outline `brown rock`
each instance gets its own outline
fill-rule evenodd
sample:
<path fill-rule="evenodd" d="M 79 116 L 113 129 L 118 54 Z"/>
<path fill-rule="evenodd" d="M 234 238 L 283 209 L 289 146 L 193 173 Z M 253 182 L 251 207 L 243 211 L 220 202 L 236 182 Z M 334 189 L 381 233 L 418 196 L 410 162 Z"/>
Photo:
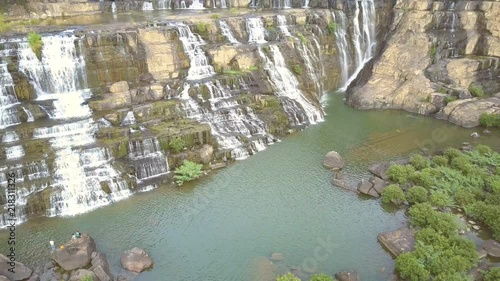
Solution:
<path fill-rule="evenodd" d="M 340 272 L 335 274 L 335 278 L 339 281 L 360 281 L 358 273 L 354 272 Z"/>
<path fill-rule="evenodd" d="M 332 151 L 328 153 L 327 153 L 324 159 L 323 164 L 325 167 L 330 168 L 335 171 L 343 168 L 345 164 L 343 159 L 342 158 L 337 152 L 333 151 Z"/>
<path fill-rule="evenodd" d="M 18 262 L 14 262 L 14 266 L 10 265 L 10 259 L 2 254 L 0 254 L 0 274 L 13 281 L 24 280 L 30 277 L 33 271 L 29 268 Z M 15 267 L 15 274 L 9 271 L 10 267 Z"/>
<path fill-rule="evenodd" d="M 122 267 L 128 270 L 139 273 L 152 267 L 153 265 L 153 261 L 151 257 L 142 249 L 136 247 L 124 252 L 121 256 L 121 263 Z"/>
<path fill-rule="evenodd" d="M 87 234 L 83 234 L 81 238 L 79 238 L 72 240 L 65 244 L 63 249 L 58 248 L 52 258 L 56 261 L 57 264 L 65 270 L 69 271 L 87 266 L 91 261 L 91 257 L 92 253 L 96 251 L 96 246 L 95 242 L 91 236 Z"/>
<path fill-rule="evenodd" d="M 120 93 L 128 91 L 129 89 L 128 83 L 125 81 L 119 81 L 121 82 L 117 82 L 111 85 L 109 91 L 112 93 Z"/>
<path fill-rule="evenodd" d="M 358 191 L 363 194 L 368 195 L 370 195 L 370 190 L 372 189 L 373 185 L 371 182 L 363 180 L 362 179 L 358 185 Z"/>
<path fill-rule="evenodd" d="M 415 244 L 415 235 L 414 231 L 413 231 L 408 228 L 402 228 L 397 230 L 383 233 L 379 234 L 378 237 L 379 242 L 394 256 L 398 256 L 403 253 L 409 252 L 414 250 Z"/>
<path fill-rule="evenodd" d="M 491 239 L 484 242 L 481 247 L 482 249 L 486 250 L 488 255 L 495 258 L 500 258 L 500 243 L 494 240 Z"/>
<path fill-rule="evenodd" d="M 373 185 L 373 189 L 380 195 L 387 185 L 387 183 L 383 180 L 377 177 L 372 177 L 370 180 L 370 181 Z"/>

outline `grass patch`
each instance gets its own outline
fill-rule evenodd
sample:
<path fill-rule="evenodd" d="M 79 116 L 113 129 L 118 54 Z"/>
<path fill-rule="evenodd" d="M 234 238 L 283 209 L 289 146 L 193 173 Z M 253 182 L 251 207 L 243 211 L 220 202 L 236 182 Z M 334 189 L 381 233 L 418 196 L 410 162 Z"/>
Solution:
<path fill-rule="evenodd" d="M 457 100 L 457 97 L 453 96 L 446 96 L 444 100 L 445 104 L 448 104 L 449 103 Z"/>
<path fill-rule="evenodd" d="M 303 72 L 303 68 L 299 65 L 294 65 L 293 68 L 292 67 L 294 73 L 298 75 L 302 75 L 304 71 Z"/>
<path fill-rule="evenodd" d="M 297 36 L 299 39 L 303 44 L 307 44 L 308 42 L 307 38 L 301 33 L 298 33 Z"/>
<path fill-rule="evenodd" d="M 30 32 L 28 35 L 28 42 L 31 48 L 38 58 L 41 59 L 42 54 L 42 50 L 43 44 L 42 38 L 40 34 L 34 32 Z"/>
<path fill-rule="evenodd" d="M 208 34 L 208 24 L 204 22 L 200 22 L 196 24 L 197 31 L 200 35 L 204 35 Z"/>
<path fill-rule="evenodd" d="M 12 24 L 5 21 L 5 20 L 4 16 L 0 14 L 0 32 L 10 31 L 12 27 Z"/>
<path fill-rule="evenodd" d="M 336 32 L 337 28 L 337 24 L 334 22 L 330 22 L 328 25 L 328 29 L 331 34 L 334 34 Z"/>
<path fill-rule="evenodd" d="M 260 69 L 259 67 L 254 65 L 255 66 L 250 66 L 248 69 L 248 71 L 256 71 Z"/>
<path fill-rule="evenodd" d="M 433 45 L 433 47 L 432 45 L 428 52 L 429 57 L 433 59 L 434 59 L 437 53 L 437 47 Z"/>
<path fill-rule="evenodd" d="M 480 117 L 480 123 L 482 126 L 491 127 L 500 127 L 500 114 L 488 113 L 482 113 Z"/>
<path fill-rule="evenodd" d="M 469 90 L 472 96 L 477 97 L 482 97 L 484 96 L 484 92 L 481 86 L 471 84 L 469 87 Z"/>
<path fill-rule="evenodd" d="M 224 73 L 225 74 L 238 76 L 243 74 L 243 72 L 239 70 L 235 70 L 229 69 L 231 70 L 225 70 Z"/>
<path fill-rule="evenodd" d="M 221 18 L 221 15 L 218 14 L 214 14 L 209 17 L 212 19 L 216 19 L 214 20 L 219 19 Z"/>

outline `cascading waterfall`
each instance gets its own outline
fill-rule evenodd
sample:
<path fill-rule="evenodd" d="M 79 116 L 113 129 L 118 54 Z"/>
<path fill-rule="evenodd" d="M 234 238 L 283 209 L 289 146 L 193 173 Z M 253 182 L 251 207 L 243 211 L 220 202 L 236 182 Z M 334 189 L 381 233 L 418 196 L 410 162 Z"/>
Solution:
<path fill-rule="evenodd" d="M 198 35 L 193 34 L 188 26 L 182 23 L 175 23 L 174 26 L 179 30 L 179 36 L 183 46 L 185 52 L 189 57 L 191 66 L 190 66 L 187 79 L 190 80 L 194 80 L 209 77 L 215 74 L 214 68 L 209 64 L 208 59 L 203 50 L 199 47 L 205 44 L 204 40 Z"/>
<path fill-rule="evenodd" d="M 189 9 L 205 9 L 203 3 L 203 1 L 201 0 L 193 0 L 192 4 L 189 7 Z"/>
<path fill-rule="evenodd" d="M 116 13 L 116 8 L 117 10 L 116 5 L 114 1 L 111 5 L 111 11 L 112 13 Z"/>
<path fill-rule="evenodd" d="M 169 172 L 168 162 L 161 149 L 158 140 L 155 138 L 146 138 L 148 139 L 130 141 L 128 148 L 129 153 L 128 157 L 131 160 L 135 170 L 136 176 L 139 182 L 165 175 Z"/>
<path fill-rule="evenodd" d="M 246 24 L 248 35 L 249 33 L 249 38 L 248 42 L 251 43 L 266 43 L 265 36 L 266 31 L 264 28 L 262 20 L 259 18 L 247 18 L 246 20 Z"/>
<path fill-rule="evenodd" d="M 23 147 L 20 145 L 14 145 L 16 146 L 6 147 L 5 150 L 7 160 L 12 160 L 21 158 L 25 155 Z"/>
<path fill-rule="evenodd" d="M 280 9 L 281 7 L 281 1 L 283 0 L 273 0 L 273 5 L 271 6 L 275 9 Z"/>
<path fill-rule="evenodd" d="M 186 4 L 184 0 L 181 0 L 180 5 L 180 9 L 186 9 L 186 7 L 187 9 Z"/>
<path fill-rule="evenodd" d="M 276 15 L 277 23 L 278 28 L 282 34 L 282 35 L 286 37 L 291 36 L 290 32 L 288 31 L 287 22 L 286 16 L 282 15 Z"/>
<path fill-rule="evenodd" d="M 259 3 L 259 1 L 257 0 L 252 0 L 250 4 L 251 9 L 252 8 L 254 8 L 258 7 Z"/>
<path fill-rule="evenodd" d="M 152 11 L 154 10 L 152 2 L 146 1 L 144 2 L 143 3 L 142 10 L 145 11 Z"/>
<path fill-rule="evenodd" d="M 171 6 L 171 0 L 159 0 L 158 3 L 158 9 L 169 9 Z"/>
<path fill-rule="evenodd" d="M 226 1 L 227 0 L 220 0 L 221 9 L 222 8 L 228 8 Z"/>
<path fill-rule="evenodd" d="M 136 124 L 136 120 L 133 112 L 131 111 L 129 111 L 121 123 L 121 126 L 129 126 L 135 124 Z"/>
<path fill-rule="evenodd" d="M 361 5 L 355 0 L 355 11 L 352 19 L 353 35 L 350 41 L 348 37 L 348 21 L 343 11 L 334 11 L 332 15 L 336 24 L 337 47 L 341 53 L 342 81 L 341 89 L 344 91 L 357 76 L 364 66 L 372 57 L 376 42 L 375 37 L 375 22 L 376 18 L 375 11 L 375 6 L 373 0 L 361 0 Z M 349 66 L 351 63 L 349 56 L 351 50 L 354 50 L 354 68 L 351 73 Z"/>
<path fill-rule="evenodd" d="M 318 109 L 307 100 L 298 88 L 299 84 L 297 79 L 287 67 L 284 59 L 278 47 L 272 44 L 269 48 L 273 59 L 270 58 L 264 54 L 261 48 L 259 48 L 259 53 L 264 62 L 264 66 L 270 77 L 272 82 L 276 89 L 276 95 L 285 98 L 282 101 L 284 108 L 288 115 L 291 122 L 295 125 L 308 125 L 323 121 L 323 114 L 322 110 Z M 306 116 L 304 118 L 299 116 Z"/>
<path fill-rule="evenodd" d="M 14 83 L 10 74 L 7 68 L 7 64 L 0 64 L 0 130 L 10 126 L 16 125 L 20 123 L 15 105 L 19 104 L 18 100 L 15 94 Z"/>
<path fill-rule="evenodd" d="M 322 94 L 323 90 L 322 78 L 324 73 L 323 65 L 320 59 L 321 51 L 318 46 L 318 55 L 316 55 L 313 47 L 310 42 L 303 42 L 301 41 L 299 45 L 298 49 L 304 59 L 305 65 L 306 66 L 308 75 L 315 84 L 316 89 L 317 93 Z M 316 38 L 312 38 L 314 42 L 317 43 Z"/>
<path fill-rule="evenodd" d="M 284 0 L 284 3 L 283 8 L 288 9 L 292 7 L 291 0 Z"/>
<path fill-rule="evenodd" d="M 303 7 L 301 8 L 309 8 L 309 4 L 310 0 L 304 0 L 303 3 Z"/>
<path fill-rule="evenodd" d="M 234 36 L 229 26 L 226 21 L 222 20 L 220 20 L 219 23 L 221 30 L 222 35 L 225 36 L 230 43 L 236 45 L 240 45 L 240 44 L 236 38 Z"/>

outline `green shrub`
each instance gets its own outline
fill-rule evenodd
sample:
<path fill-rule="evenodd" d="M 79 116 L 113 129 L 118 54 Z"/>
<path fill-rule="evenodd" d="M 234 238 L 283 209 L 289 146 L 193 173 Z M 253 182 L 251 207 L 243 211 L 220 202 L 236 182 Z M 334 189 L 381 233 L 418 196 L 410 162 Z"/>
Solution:
<path fill-rule="evenodd" d="M 328 29 L 331 34 L 334 34 L 336 32 L 337 28 L 337 24 L 334 22 L 330 22 L 328 25 Z"/>
<path fill-rule="evenodd" d="M 202 164 L 198 164 L 194 162 L 186 160 L 184 160 L 183 165 L 179 166 L 181 167 L 176 168 L 175 173 L 174 179 L 175 179 L 177 184 L 182 185 L 184 182 L 189 181 L 196 179 L 200 177 L 202 173 Z"/>
<path fill-rule="evenodd" d="M 435 183 L 433 172 L 433 170 L 429 168 L 426 168 L 421 171 L 413 173 L 410 177 L 411 182 L 412 182 L 416 185 L 421 186 L 429 190 Z"/>
<path fill-rule="evenodd" d="M 427 226 L 433 228 L 437 232 L 447 236 L 449 236 L 457 233 L 459 227 L 457 223 L 456 219 L 453 214 L 434 211 L 430 215 L 427 222 Z"/>
<path fill-rule="evenodd" d="M 482 97 L 484 96 L 484 92 L 482 88 L 482 87 L 475 85 L 471 84 L 469 87 L 469 90 L 472 95 L 472 96 L 477 97 Z"/>
<path fill-rule="evenodd" d="M 461 151 L 457 149 L 453 148 L 448 148 L 445 152 L 445 156 L 451 161 L 452 159 L 463 155 Z"/>
<path fill-rule="evenodd" d="M 447 166 L 448 164 L 448 158 L 444 156 L 437 155 L 432 158 L 432 161 L 435 166 Z"/>
<path fill-rule="evenodd" d="M 209 17 L 212 19 L 220 19 L 221 17 L 222 16 L 218 14 L 214 14 Z"/>
<path fill-rule="evenodd" d="M 458 98 L 454 96 L 449 95 L 451 96 L 446 96 L 444 100 L 444 103 L 447 104 L 457 100 Z"/>
<path fill-rule="evenodd" d="M 435 212 L 433 208 L 432 209 L 432 205 L 426 202 L 427 203 L 420 203 L 416 204 L 411 207 L 410 208 L 408 212 L 410 219 L 410 223 L 412 226 L 425 227 L 428 225 L 428 221 L 430 216 Z"/>
<path fill-rule="evenodd" d="M 500 267 L 494 267 L 484 274 L 484 278 L 483 276 L 484 281 L 496 281 L 500 280 Z"/>
<path fill-rule="evenodd" d="M 307 38 L 301 33 L 297 33 L 297 36 L 303 44 L 307 44 L 308 42 Z"/>
<path fill-rule="evenodd" d="M 428 281 L 430 277 L 430 273 L 418 259 L 413 253 L 404 253 L 396 258 L 395 265 L 396 270 L 402 278 L 407 279 L 411 281 Z"/>
<path fill-rule="evenodd" d="M 381 198 L 382 202 L 387 203 L 392 203 L 398 205 L 404 202 L 405 200 L 405 196 L 403 191 L 399 186 L 395 185 L 388 185 L 382 192 L 382 196 Z"/>
<path fill-rule="evenodd" d="M 169 143 L 169 147 L 175 151 L 177 153 L 181 151 L 185 146 L 185 145 L 184 141 L 180 138 L 176 138 L 178 137 L 171 139 Z"/>
<path fill-rule="evenodd" d="M 410 164 L 417 170 L 421 170 L 430 166 L 430 161 L 428 158 L 418 154 L 414 155 L 410 158 Z"/>
<path fill-rule="evenodd" d="M 201 35 L 206 35 L 208 32 L 208 24 L 203 22 L 199 22 L 198 24 L 197 22 L 197 32 Z"/>
<path fill-rule="evenodd" d="M 43 43 L 41 35 L 37 33 L 31 32 L 28 35 L 28 42 L 31 48 L 38 58 L 41 59 Z"/>
<path fill-rule="evenodd" d="M 484 112 L 486 113 L 482 113 L 480 117 L 480 123 L 482 126 L 491 127 L 499 127 L 500 125 L 500 114 L 488 113 Z"/>
<path fill-rule="evenodd" d="M 492 232 L 495 239 L 500 239 L 500 220 L 498 219 L 500 216 L 500 205 L 494 205 L 485 203 L 485 202 L 478 201 L 466 208 L 466 213 L 470 216 L 484 223 L 489 227 Z"/>
<path fill-rule="evenodd" d="M 92 275 L 88 275 L 84 276 L 81 280 L 84 281 L 94 281 L 94 279 Z"/>
<path fill-rule="evenodd" d="M 393 165 L 387 170 L 387 174 L 391 180 L 397 183 L 402 184 L 406 184 L 411 175 L 415 172 L 415 169 L 410 165 Z"/>
<path fill-rule="evenodd" d="M 474 150 L 475 150 L 479 153 L 484 156 L 488 156 L 492 154 L 493 152 L 493 150 L 489 147 L 488 146 L 479 144 L 479 145 L 476 146 Z"/>
<path fill-rule="evenodd" d="M 412 186 L 406 193 L 406 199 L 409 203 L 413 204 L 418 203 L 422 203 L 427 201 L 427 191 L 424 187 L 418 186 Z"/>
<path fill-rule="evenodd" d="M 463 156 L 459 156 L 452 159 L 450 165 L 453 168 L 460 171 L 464 174 L 470 174 L 473 170 L 474 168 L 472 164 L 469 160 L 469 159 Z"/>
<path fill-rule="evenodd" d="M 334 281 L 333 277 L 329 276 L 325 274 L 316 274 L 312 276 L 311 277 L 309 281 Z"/>
<path fill-rule="evenodd" d="M 454 194 L 454 198 L 453 199 L 455 204 L 459 206 L 467 206 L 475 202 L 476 200 L 475 195 L 474 193 L 463 188 L 461 188 Z"/>
<path fill-rule="evenodd" d="M 449 206 L 452 204 L 452 200 L 450 196 L 444 192 L 440 191 L 436 191 L 438 192 L 433 192 L 430 197 L 430 203 L 434 206 L 440 208 L 444 208 Z"/>
<path fill-rule="evenodd" d="M 277 281 L 301 281 L 301 279 L 300 279 L 291 273 L 289 273 L 286 275 L 278 276 L 276 280 Z"/>
<path fill-rule="evenodd" d="M 294 73 L 298 75 L 302 75 L 303 74 L 303 70 L 301 66 L 299 65 L 294 65 L 293 68 Z"/>

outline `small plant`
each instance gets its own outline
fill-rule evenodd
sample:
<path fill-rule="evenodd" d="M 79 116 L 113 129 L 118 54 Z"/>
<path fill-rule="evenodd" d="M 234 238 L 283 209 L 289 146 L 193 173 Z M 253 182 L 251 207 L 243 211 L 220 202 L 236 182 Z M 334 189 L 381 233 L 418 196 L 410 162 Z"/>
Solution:
<path fill-rule="evenodd" d="M 206 35 L 208 32 L 208 24 L 203 22 L 199 22 L 198 24 L 197 22 L 197 32 L 201 35 Z"/>
<path fill-rule="evenodd" d="M 178 185 L 182 185 L 183 183 L 187 181 L 191 181 L 200 177 L 202 173 L 202 164 L 198 164 L 194 162 L 186 160 L 185 160 L 182 165 L 175 170 L 175 175 L 174 177 Z"/>
<path fill-rule="evenodd" d="M 84 281 L 94 281 L 94 279 L 92 275 L 88 275 L 84 276 L 81 280 Z"/>
<path fill-rule="evenodd" d="M 303 74 L 303 70 L 301 66 L 299 65 L 294 65 L 293 68 L 294 73 L 298 75 L 302 75 Z"/>
<path fill-rule="evenodd" d="M 230 70 L 224 70 L 224 74 L 232 75 L 239 76 L 237 75 L 242 75 L 243 73 L 241 71 L 237 70 L 228 69 Z"/>
<path fill-rule="evenodd" d="M 411 175 L 415 172 L 415 169 L 410 165 L 393 165 L 387 170 L 387 174 L 391 180 L 397 183 L 402 184 L 406 184 Z"/>
<path fill-rule="evenodd" d="M 444 100 L 444 103 L 447 104 L 457 100 L 457 97 L 453 96 L 446 96 Z"/>
<path fill-rule="evenodd" d="M 316 274 L 312 276 L 311 277 L 309 281 L 334 281 L 333 277 L 329 276 L 325 274 Z"/>
<path fill-rule="evenodd" d="M 246 70 L 251 71 L 255 71 L 259 70 L 259 67 L 254 65 L 252 66 L 251 66 Z"/>
<path fill-rule="evenodd" d="M 35 54 L 39 59 L 41 59 L 43 43 L 41 35 L 37 33 L 32 32 L 28 34 L 28 42 L 31 48 Z"/>
<path fill-rule="evenodd" d="M 11 28 L 11 24 L 6 22 L 5 21 L 4 17 L 1 13 L 0 15 L 0 32 L 2 32 L 9 31 Z"/>
<path fill-rule="evenodd" d="M 221 17 L 222 16 L 218 14 L 214 14 L 209 17 L 212 19 L 220 19 Z"/>
<path fill-rule="evenodd" d="M 452 203 L 451 197 L 445 193 L 440 191 L 439 191 L 432 193 L 430 197 L 430 203 L 434 206 L 440 208 L 444 208 L 450 206 Z"/>
<path fill-rule="evenodd" d="M 482 113 L 480 117 L 480 123 L 482 126 L 491 127 L 500 127 L 500 114 L 490 113 L 485 113 Z"/>
<path fill-rule="evenodd" d="M 432 57 L 432 59 L 436 56 L 437 52 L 437 47 L 433 45 L 429 50 L 428 53 L 431 59 Z"/>
<path fill-rule="evenodd" d="M 448 164 L 448 158 L 444 156 L 439 155 L 432 157 L 432 161 L 435 166 L 447 166 Z"/>
<path fill-rule="evenodd" d="M 469 87 L 469 90 L 472 96 L 477 97 L 482 97 L 484 96 L 484 92 L 481 86 L 479 86 L 471 84 Z"/>
<path fill-rule="evenodd" d="M 399 205 L 405 201 L 405 197 L 404 193 L 400 187 L 396 185 L 388 185 L 382 192 L 382 202 L 385 203 L 392 203 L 396 205 Z"/>
<path fill-rule="evenodd" d="M 296 276 L 291 273 L 288 273 L 288 274 L 280 276 L 277 277 L 276 281 L 300 281 L 302 280 L 296 277 Z"/>
<path fill-rule="evenodd" d="M 495 281 L 500 280 L 500 267 L 494 267 L 484 274 L 484 281 Z"/>
<path fill-rule="evenodd" d="M 427 191 L 424 187 L 418 186 L 413 186 L 407 191 L 406 196 L 407 201 L 412 204 L 418 203 L 422 203 L 427 201 Z"/>
<path fill-rule="evenodd" d="M 302 33 L 298 33 L 297 35 L 299 39 L 303 44 L 307 44 L 308 40 L 307 39 Z"/>
<path fill-rule="evenodd" d="M 178 153 L 179 152 L 183 149 L 185 145 L 184 141 L 180 138 L 173 138 L 169 143 L 169 147 L 173 149 L 174 151 Z"/>
<path fill-rule="evenodd" d="M 423 156 L 419 154 L 415 154 L 417 155 L 413 155 L 410 160 L 410 163 L 415 169 L 420 170 L 421 170 L 430 166 L 430 160 L 426 157 Z"/>
<path fill-rule="evenodd" d="M 270 33 L 276 33 L 277 31 L 275 27 L 274 26 L 270 26 L 265 29 Z"/>
<path fill-rule="evenodd" d="M 328 29 L 331 34 L 334 34 L 336 32 L 337 28 L 337 24 L 334 22 L 330 22 L 328 25 Z"/>

